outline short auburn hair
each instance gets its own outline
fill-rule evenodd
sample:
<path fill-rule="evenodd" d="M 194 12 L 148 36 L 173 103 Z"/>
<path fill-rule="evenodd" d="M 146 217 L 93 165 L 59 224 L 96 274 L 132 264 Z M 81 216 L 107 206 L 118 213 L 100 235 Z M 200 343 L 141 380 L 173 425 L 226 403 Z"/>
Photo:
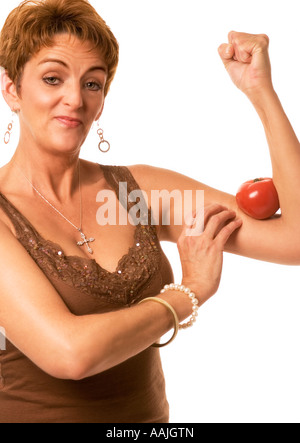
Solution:
<path fill-rule="evenodd" d="M 9 14 L 0 34 L 0 66 L 6 70 L 9 77 L 19 90 L 24 67 L 31 57 L 37 53 L 43 47 L 51 47 L 55 34 L 66 33 L 76 36 L 83 41 L 90 41 L 93 45 L 93 49 L 99 49 L 107 65 L 108 75 L 104 91 L 106 96 L 116 71 L 119 59 L 119 45 L 111 30 L 97 12 L 87 0 L 25 0 Z"/>

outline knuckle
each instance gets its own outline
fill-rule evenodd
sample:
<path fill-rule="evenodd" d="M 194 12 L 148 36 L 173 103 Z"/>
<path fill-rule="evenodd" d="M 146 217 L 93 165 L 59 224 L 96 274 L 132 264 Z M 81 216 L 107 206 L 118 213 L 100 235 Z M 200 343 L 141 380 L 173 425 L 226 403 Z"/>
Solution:
<path fill-rule="evenodd" d="M 188 246 L 191 248 L 195 247 L 195 245 L 196 245 L 200 242 L 201 242 L 202 239 L 199 237 L 193 236 L 189 236 L 187 242 Z"/>
<path fill-rule="evenodd" d="M 229 41 L 234 42 L 232 41 L 237 42 L 237 40 L 242 33 L 231 30 L 228 34 L 228 37 Z"/>
<path fill-rule="evenodd" d="M 192 246 L 196 243 L 196 237 L 194 236 L 186 235 L 181 237 L 180 237 L 177 242 L 177 247 L 182 250 L 184 250 L 191 247 Z"/>
<path fill-rule="evenodd" d="M 223 233 L 223 235 L 227 235 L 227 234 L 231 233 L 232 229 L 233 231 L 234 223 L 231 222 L 227 224 L 222 228 L 221 233 Z"/>
<path fill-rule="evenodd" d="M 226 242 L 235 229 L 235 225 L 234 223 L 230 223 L 225 226 L 224 226 L 220 232 L 219 236 L 219 240 L 222 244 L 226 243 Z"/>
<path fill-rule="evenodd" d="M 226 210 L 226 208 L 219 204 L 215 203 L 210 205 L 205 209 L 204 215 L 204 219 L 207 221 L 215 215 L 215 213 L 219 213 L 225 210 Z"/>
<path fill-rule="evenodd" d="M 179 248 L 180 250 L 183 249 L 183 248 L 185 244 L 185 237 L 182 235 L 181 235 L 178 240 L 177 243 L 178 250 Z"/>
<path fill-rule="evenodd" d="M 270 39 L 269 39 L 268 35 L 264 34 L 261 34 L 260 36 L 263 42 L 267 44 L 269 44 Z"/>
<path fill-rule="evenodd" d="M 264 49 L 268 48 L 269 44 L 269 37 L 265 34 L 260 34 L 256 37 L 258 45 L 263 49 Z"/>
<path fill-rule="evenodd" d="M 185 237 L 185 230 L 183 229 L 180 234 L 178 238 L 177 243 L 178 243 L 182 242 Z"/>
<path fill-rule="evenodd" d="M 183 238 L 182 234 L 178 237 L 177 242 L 177 246 L 181 245 L 182 244 L 182 240 Z"/>
<path fill-rule="evenodd" d="M 222 208 L 224 208 L 224 206 L 218 203 L 212 203 L 208 205 L 207 205 L 205 209 L 208 210 L 212 210 Z"/>
<path fill-rule="evenodd" d="M 208 255 L 211 256 L 215 256 L 219 254 L 220 250 L 220 244 L 219 246 L 218 242 L 213 242 L 210 246 L 208 250 Z"/>
<path fill-rule="evenodd" d="M 216 214 L 214 215 L 210 218 L 214 221 L 213 222 L 217 224 L 221 223 L 222 219 L 222 218 L 221 214 Z"/>
<path fill-rule="evenodd" d="M 233 37 L 234 33 L 234 31 L 230 31 L 228 34 L 228 38 L 229 40 Z"/>
<path fill-rule="evenodd" d="M 221 236 L 221 240 L 224 242 L 230 235 L 232 231 L 232 226 L 228 225 L 223 228 L 222 233 L 223 235 Z"/>
<path fill-rule="evenodd" d="M 216 205 L 214 204 L 209 204 L 207 205 L 206 205 L 204 209 L 204 213 L 205 215 L 207 214 L 214 209 Z"/>

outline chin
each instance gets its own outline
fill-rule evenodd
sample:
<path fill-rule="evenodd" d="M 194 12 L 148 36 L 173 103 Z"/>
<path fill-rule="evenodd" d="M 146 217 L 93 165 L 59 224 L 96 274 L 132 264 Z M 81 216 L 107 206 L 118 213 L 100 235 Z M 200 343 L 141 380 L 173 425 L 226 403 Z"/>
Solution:
<path fill-rule="evenodd" d="M 55 140 L 51 143 L 53 151 L 70 153 L 73 152 L 77 152 L 83 144 L 84 140 L 82 138 L 67 136 L 65 137 L 59 137 L 59 139 Z"/>

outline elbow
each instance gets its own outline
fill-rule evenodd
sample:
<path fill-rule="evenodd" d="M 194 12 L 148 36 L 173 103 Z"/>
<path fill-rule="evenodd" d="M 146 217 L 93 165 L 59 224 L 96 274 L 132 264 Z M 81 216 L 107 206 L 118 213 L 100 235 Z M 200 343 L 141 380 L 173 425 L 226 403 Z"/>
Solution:
<path fill-rule="evenodd" d="M 72 345 L 64 348 L 62 346 L 56 354 L 51 356 L 51 360 L 48 358 L 43 361 L 43 364 L 38 365 L 42 370 L 52 377 L 63 380 L 71 380 L 78 381 L 83 379 L 87 377 L 87 367 L 84 361 L 80 352 L 76 352 L 76 346 L 72 346 Z"/>
<path fill-rule="evenodd" d="M 61 373 L 62 377 L 57 378 L 62 378 L 68 380 L 79 381 L 85 378 L 87 378 L 88 374 L 88 368 L 86 363 L 82 356 L 82 353 L 78 352 L 77 353 L 75 349 L 71 349 L 67 355 L 69 357 L 65 357 L 61 369 Z"/>
<path fill-rule="evenodd" d="M 69 351 L 68 358 L 64 358 L 64 361 L 61 372 L 62 372 L 63 378 L 68 380 L 79 381 L 92 376 L 100 373 L 108 369 L 103 363 L 104 359 L 100 357 L 99 348 L 98 350 L 96 358 L 91 351 L 85 347 L 84 350 L 79 350 L 77 344 Z"/>
<path fill-rule="evenodd" d="M 72 360 L 67 362 L 65 362 L 64 366 L 62 369 L 61 373 L 62 377 L 56 377 L 58 378 L 62 378 L 66 380 L 80 381 L 81 380 L 87 377 L 85 369 L 77 357 L 76 361 Z"/>
<path fill-rule="evenodd" d="M 79 361 L 71 361 L 65 358 L 63 363 L 56 363 L 54 367 L 49 367 L 44 369 L 46 373 L 52 377 L 63 380 L 69 380 L 78 381 L 83 379 L 87 377 L 86 372 L 82 365 L 81 365 Z"/>
<path fill-rule="evenodd" d="M 60 346 L 56 346 L 55 351 L 55 357 L 48 353 L 48 367 L 46 371 L 55 378 L 67 380 L 79 381 L 100 373 L 109 368 L 111 349 L 104 343 L 98 343 L 96 349 L 92 346 L 92 341 L 87 339 L 86 335 L 82 334 L 79 336 L 75 334 L 69 334 L 64 339 L 60 341 Z"/>
<path fill-rule="evenodd" d="M 64 380 L 72 380 L 77 381 L 85 378 L 85 370 L 78 357 L 76 360 L 70 358 L 65 355 L 63 357 L 59 356 L 60 357 L 54 359 L 54 361 L 44 366 L 44 367 L 40 366 L 41 369 L 49 375 L 54 378 Z"/>

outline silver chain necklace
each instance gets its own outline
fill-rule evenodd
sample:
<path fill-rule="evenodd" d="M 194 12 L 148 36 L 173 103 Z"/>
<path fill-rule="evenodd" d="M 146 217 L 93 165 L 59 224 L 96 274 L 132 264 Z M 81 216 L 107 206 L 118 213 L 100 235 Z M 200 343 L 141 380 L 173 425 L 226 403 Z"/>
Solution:
<path fill-rule="evenodd" d="M 89 243 L 95 241 L 95 238 L 87 238 L 83 232 L 82 231 L 82 203 L 81 192 L 80 171 L 80 167 L 78 163 L 78 178 L 79 182 L 80 204 L 80 227 L 75 226 L 70 220 L 69 220 L 56 208 L 39 192 L 26 176 L 16 162 L 14 162 L 22 174 L 32 187 L 45 202 L 49 205 L 62 217 L 78 231 L 79 231 L 81 236 L 82 240 L 77 242 L 77 246 L 81 246 L 86 245 L 89 253 L 93 255 L 93 251 L 90 246 Z"/>

